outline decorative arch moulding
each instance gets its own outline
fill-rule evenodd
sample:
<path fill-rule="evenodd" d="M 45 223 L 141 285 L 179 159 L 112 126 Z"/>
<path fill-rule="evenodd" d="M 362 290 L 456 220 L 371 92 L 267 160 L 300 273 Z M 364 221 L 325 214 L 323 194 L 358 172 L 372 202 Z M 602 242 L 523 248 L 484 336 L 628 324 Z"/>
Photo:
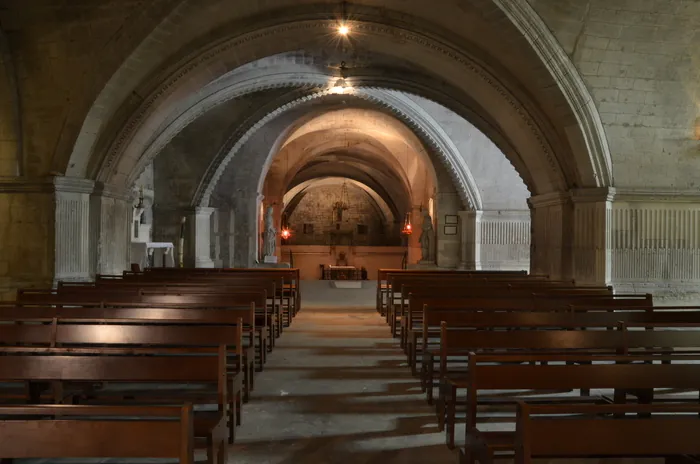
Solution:
<path fill-rule="evenodd" d="M 415 117 L 416 109 L 410 109 L 406 103 L 393 99 L 381 89 L 371 88 L 360 88 L 352 95 L 378 105 L 387 110 L 411 129 L 428 148 L 439 157 L 458 190 L 463 206 L 472 209 L 481 209 L 481 200 L 479 192 L 473 177 L 464 163 L 459 164 L 458 152 L 448 152 L 448 142 L 436 134 L 439 129 L 437 122 L 429 123 L 427 113 L 420 121 Z M 323 98 L 331 94 L 330 90 L 323 90 L 297 99 L 280 106 L 257 121 L 250 124 L 247 130 L 243 132 L 229 151 L 221 150 L 218 156 L 211 164 L 201 184 L 193 203 L 203 205 L 207 204 L 216 186 L 229 164 L 235 158 L 236 154 L 254 134 L 268 123 L 284 113 L 309 102 Z"/>
<path fill-rule="evenodd" d="M 152 93 L 143 102 L 138 111 L 131 118 L 113 144 L 105 160 L 104 167 L 110 171 L 116 160 L 120 157 L 127 142 L 131 140 L 135 132 L 143 123 L 159 99 L 169 94 L 182 78 L 239 46 L 248 45 L 256 41 L 270 38 L 289 31 L 306 32 L 321 32 L 334 28 L 335 21 L 304 20 L 296 23 L 276 25 L 238 37 L 223 41 L 185 62 L 165 81 L 161 87 Z M 531 114 L 524 110 L 525 105 L 520 102 L 494 77 L 468 57 L 446 44 L 400 28 L 362 21 L 356 25 L 359 30 L 393 37 L 429 49 L 457 62 L 491 86 L 511 107 L 528 128 L 533 138 L 540 145 L 540 149 L 550 169 L 557 175 L 561 175 L 561 168 L 541 128 L 535 121 Z"/>

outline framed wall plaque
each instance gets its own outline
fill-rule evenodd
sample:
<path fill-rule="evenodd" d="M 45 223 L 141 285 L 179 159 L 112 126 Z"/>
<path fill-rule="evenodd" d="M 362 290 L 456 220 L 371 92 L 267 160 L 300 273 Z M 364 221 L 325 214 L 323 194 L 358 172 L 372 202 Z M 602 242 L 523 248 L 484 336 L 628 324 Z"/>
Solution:
<path fill-rule="evenodd" d="M 444 228 L 444 235 L 457 235 L 458 231 L 458 227 L 455 225 L 445 225 Z"/>
<path fill-rule="evenodd" d="M 445 224 L 450 225 L 457 225 L 459 220 L 458 216 L 456 215 L 446 215 L 445 218 Z"/>

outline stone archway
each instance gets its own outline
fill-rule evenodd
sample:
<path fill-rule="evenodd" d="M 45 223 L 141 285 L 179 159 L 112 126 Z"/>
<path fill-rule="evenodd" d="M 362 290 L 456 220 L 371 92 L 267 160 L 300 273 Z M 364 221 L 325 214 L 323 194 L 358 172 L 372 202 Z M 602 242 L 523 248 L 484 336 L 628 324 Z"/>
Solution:
<path fill-rule="evenodd" d="M 606 149 L 593 150 L 588 147 L 601 146 L 587 140 L 595 121 L 583 129 L 574 123 L 578 113 L 570 108 L 566 93 L 552 90 L 561 90 L 556 76 L 552 77 L 548 98 L 536 99 L 538 92 L 518 80 L 507 64 L 494 61 L 494 56 L 466 46 L 465 38 L 434 35 L 435 25 L 413 19 L 408 27 L 391 16 L 380 15 L 371 7 L 358 7 L 362 12 L 353 26 L 378 56 L 387 58 L 389 62 L 402 59 L 418 72 L 407 73 L 399 69 L 385 69 L 374 72 L 356 72 L 351 75 L 358 87 L 381 90 L 394 89 L 423 96 L 446 106 L 471 121 L 500 147 L 525 180 L 532 193 L 539 196 L 530 204 L 541 213 L 536 215 L 540 229 L 562 231 L 554 241 L 548 235 L 546 261 L 558 263 L 549 267 L 550 275 L 570 275 L 573 262 L 566 232 L 576 216 L 571 201 L 571 189 L 607 187 L 612 178 L 605 161 Z M 179 104 L 187 94 L 198 91 L 260 54 L 272 55 L 297 49 L 314 49 L 322 38 L 334 29 L 335 22 L 321 19 L 320 12 L 303 14 L 290 23 L 252 26 L 249 33 L 237 34 L 224 33 L 215 44 L 202 47 L 150 82 L 157 83 L 132 113 L 114 137 L 104 136 L 97 145 L 105 148 L 103 159 L 94 158 L 75 170 L 91 170 L 100 182 L 125 187 L 138 173 L 139 163 L 144 162 L 143 151 L 151 142 L 149 133 L 160 133 L 179 110 Z M 464 187 L 469 176 L 466 170 L 452 165 L 452 178 Z M 269 83 L 271 87 L 308 86 L 310 81 Z M 463 188 L 462 199 L 476 205 L 476 197 Z M 595 241 L 590 241 L 580 250 L 584 254 L 594 253 Z M 541 199 L 542 194 L 562 200 L 556 205 Z M 598 280 L 600 266 L 595 263 L 592 278 Z M 596 204 L 608 201 L 597 197 Z M 201 199 L 207 198 L 205 186 Z M 586 259 L 596 263 L 600 258 Z M 537 242 L 544 245 L 544 238 Z"/>

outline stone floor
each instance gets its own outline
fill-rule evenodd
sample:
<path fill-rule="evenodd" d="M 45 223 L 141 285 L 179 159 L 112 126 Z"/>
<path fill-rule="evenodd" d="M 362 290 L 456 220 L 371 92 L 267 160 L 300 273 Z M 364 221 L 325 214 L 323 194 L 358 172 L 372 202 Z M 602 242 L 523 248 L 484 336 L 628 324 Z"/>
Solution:
<path fill-rule="evenodd" d="M 400 350 L 390 335 L 386 324 L 374 309 L 375 286 L 367 282 L 363 289 L 331 289 L 328 281 L 305 284 L 303 310 L 280 340 L 264 371 L 256 380 L 256 390 L 250 403 L 244 406 L 243 426 L 239 430 L 237 445 L 231 449 L 232 462 L 264 464 L 329 463 L 335 464 L 392 463 L 456 463 L 456 456 L 445 447 L 443 435 L 437 432 L 435 416 L 425 402 L 418 383 L 410 374 Z"/>

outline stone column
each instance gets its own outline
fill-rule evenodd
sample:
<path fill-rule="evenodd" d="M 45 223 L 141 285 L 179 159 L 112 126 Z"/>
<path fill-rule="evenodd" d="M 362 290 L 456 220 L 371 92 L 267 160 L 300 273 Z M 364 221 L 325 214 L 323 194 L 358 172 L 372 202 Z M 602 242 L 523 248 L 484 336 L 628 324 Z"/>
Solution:
<path fill-rule="evenodd" d="M 612 239 L 611 225 L 612 213 L 612 203 L 615 193 L 614 189 L 606 188 L 598 188 L 594 189 L 577 189 L 572 191 L 571 196 L 573 205 L 572 264 L 572 274 L 577 284 L 592 285 L 607 285 L 611 283 L 612 251 L 611 245 Z"/>
<path fill-rule="evenodd" d="M 94 187 L 94 182 L 84 179 L 65 177 L 55 177 L 54 181 L 55 195 L 55 247 L 54 270 L 54 282 L 65 281 L 86 281 L 91 279 L 90 226 L 90 197 Z M 19 236 L 17 240 L 23 240 Z"/>
<path fill-rule="evenodd" d="M 98 274 L 119 274 L 130 268 L 132 215 L 133 215 L 133 199 L 130 192 L 124 191 L 101 183 L 97 183 L 90 198 L 90 246 L 91 278 Z"/>
<path fill-rule="evenodd" d="M 412 234 L 408 236 L 408 264 L 416 264 L 422 259 L 422 255 L 420 243 L 420 236 L 422 232 L 421 228 L 422 222 L 422 217 L 421 206 L 417 205 L 412 207 L 411 215 Z"/>
<path fill-rule="evenodd" d="M 459 194 L 455 192 L 438 192 L 437 197 L 434 222 L 436 226 L 436 255 L 437 265 L 441 268 L 449 268 L 453 269 L 458 267 L 460 262 L 461 241 L 459 233 L 458 214 L 462 204 Z"/>
<path fill-rule="evenodd" d="M 199 268 L 213 268 L 215 264 L 211 257 L 211 216 L 215 208 L 205 207 L 196 207 L 187 219 L 188 225 L 189 236 L 186 240 L 190 241 L 185 247 L 189 252 L 185 257 L 188 266 Z"/>
<path fill-rule="evenodd" d="M 31 180 L 16 178 L 0 177 L 0 300 L 14 300 L 16 293 L 16 289 L 30 287 L 48 288 L 53 284 L 55 253 L 54 245 L 55 239 L 55 205 L 53 180 L 49 179 L 39 179 Z"/>
<path fill-rule="evenodd" d="M 572 209 L 570 195 L 566 193 L 554 193 L 531 197 L 528 202 L 531 212 L 531 239 L 530 256 L 531 264 L 530 269 L 532 274 L 547 275 L 553 280 L 572 279 L 571 266 L 572 261 L 571 254 L 571 236 L 573 232 Z"/>
<path fill-rule="evenodd" d="M 459 268 L 465 270 L 481 270 L 480 258 L 481 254 L 480 248 L 481 238 L 481 230 L 480 225 L 481 215 L 481 211 L 459 211 L 461 247 L 461 256 Z"/>

